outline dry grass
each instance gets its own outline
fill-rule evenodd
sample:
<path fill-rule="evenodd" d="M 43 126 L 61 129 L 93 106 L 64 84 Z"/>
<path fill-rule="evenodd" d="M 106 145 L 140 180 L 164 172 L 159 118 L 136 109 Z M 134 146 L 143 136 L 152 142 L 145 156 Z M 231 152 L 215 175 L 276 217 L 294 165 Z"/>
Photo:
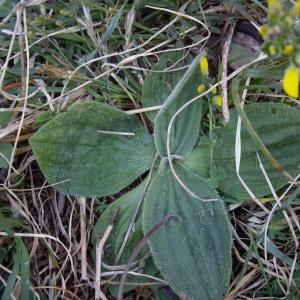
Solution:
<path fill-rule="evenodd" d="M 184 44 L 177 49 L 187 49 L 194 53 L 201 51 L 206 46 L 210 36 L 232 16 L 238 21 L 247 19 L 237 8 L 218 5 L 216 1 L 188 1 L 177 10 L 150 6 L 141 12 L 130 1 L 125 5 L 115 29 L 106 35 L 113 18 L 122 7 L 121 1 L 64 1 L 22 0 L 14 5 L 11 1 L 0 1 L 5 12 L 0 23 L 1 36 L 0 57 L 0 112 L 11 112 L 11 121 L 0 130 L 0 139 L 13 145 L 12 157 L 7 157 L 8 167 L 0 170 L 0 235 L 0 295 L 9 281 L 9 275 L 14 274 L 13 265 L 16 248 L 16 237 L 21 237 L 29 253 L 30 267 L 29 279 L 36 299 L 113 299 L 108 293 L 108 286 L 120 284 L 118 274 L 122 274 L 127 266 L 106 266 L 106 271 L 101 270 L 101 260 L 103 248 L 112 228 L 108 227 L 106 233 L 97 244 L 95 262 L 92 254 L 94 250 L 90 243 L 91 232 L 96 221 L 108 203 L 114 201 L 115 197 L 89 199 L 71 197 L 57 192 L 54 186 L 49 185 L 40 171 L 27 140 L 45 121 L 76 102 L 100 101 L 125 109 L 131 114 L 141 114 L 161 107 L 141 108 L 139 99 L 144 76 L 160 54 L 176 47 L 177 40 L 181 39 Z M 300 204 L 298 196 L 297 180 L 285 189 L 276 192 L 269 183 L 271 197 L 257 199 L 254 191 L 249 191 L 249 201 L 242 204 L 230 204 L 229 209 L 232 223 L 233 245 L 233 270 L 232 283 L 225 299 L 284 299 L 293 293 L 298 300 L 300 287 L 299 258 Z M 267 56 L 261 56 L 235 70 L 227 70 L 228 51 L 234 27 L 230 25 L 221 61 L 215 61 L 216 68 L 223 62 L 223 72 L 220 80 L 202 95 L 189 101 L 174 114 L 168 128 L 169 136 L 175 118 L 190 104 L 197 101 L 215 87 L 221 85 L 224 99 L 231 79 L 249 68 L 255 69 L 256 63 L 264 60 Z M 138 266 L 128 272 L 138 277 L 148 276 L 152 283 L 143 284 L 123 297 L 125 299 L 155 299 L 151 287 L 166 284 L 162 279 L 139 273 Z M 243 95 L 244 102 L 270 95 L 284 99 L 279 90 L 269 89 L 265 78 L 260 78 L 260 87 L 251 86 L 250 76 Z M 250 12 L 256 12 L 249 21 L 260 25 L 259 15 L 264 14 L 258 1 L 249 2 L 248 8 Z M 21 278 L 19 273 L 12 291 L 11 299 L 19 299 Z M 240 146 L 238 137 L 240 128 L 238 126 L 236 151 L 238 167 Z M 178 176 L 173 168 L 174 175 L 182 186 L 193 195 Z M 225 118 L 229 117 L 226 103 L 222 110 Z M 168 144 L 168 159 L 172 167 L 169 137 Z M 198 7 L 191 12 L 191 2 Z M 12 219 L 19 223 L 9 226 Z M 144 125 L 149 124 L 144 117 Z"/>

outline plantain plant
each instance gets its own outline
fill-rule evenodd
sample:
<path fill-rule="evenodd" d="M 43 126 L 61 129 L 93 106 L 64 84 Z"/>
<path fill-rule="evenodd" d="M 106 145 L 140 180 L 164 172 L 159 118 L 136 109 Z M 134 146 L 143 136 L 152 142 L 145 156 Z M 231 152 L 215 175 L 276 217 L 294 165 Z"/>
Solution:
<path fill-rule="evenodd" d="M 162 105 L 157 113 L 152 112 L 147 115 L 154 128 L 153 137 L 145 128 L 139 118 L 104 104 L 94 102 L 75 104 L 40 128 L 30 140 L 34 154 L 45 177 L 58 191 L 75 196 L 101 197 L 122 192 L 120 197 L 107 208 L 96 223 L 92 237 L 94 245 L 102 237 L 108 225 L 113 223 L 113 229 L 106 244 L 103 261 L 104 268 L 110 265 L 125 265 L 134 259 L 130 269 L 143 268 L 145 274 L 160 276 L 176 294 L 167 294 L 167 299 L 223 299 L 229 285 L 231 273 L 231 236 L 228 216 L 223 198 L 230 198 L 237 203 L 250 198 L 235 173 L 235 152 L 234 147 L 238 114 L 235 109 L 231 109 L 231 118 L 228 124 L 205 135 L 204 119 L 212 102 L 213 92 L 189 105 L 174 117 L 177 111 L 191 99 L 199 95 L 199 85 L 209 84 L 199 67 L 200 55 L 193 59 L 181 52 L 175 51 L 163 54 L 144 80 L 141 103 L 144 107 Z M 300 112 L 284 104 L 268 103 L 246 104 L 245 112 L 262 141 L 290 174 L 295 175 L 300 169 L 299 153 L 300 145 L 298 134 L 300 127 Z M 246 128 L 242 126 L 241 134 L 242 144 L 240 175 L 257 196 L 269 194 L 269 187 L 259 167 L 258 153 L 275 189 L 281 188 L 289 181 L 274 169 Z M 137 285 L 140 278 L 129 274 L 125 286 L 125 291 L 135 287 L 127 282 L 134 281 Z M 141 248 L 133 258 L 132 253 L 137 251 L 137 245 Z M 116 291 L 112 288 L 110 292 L 116 296 Z M 187 70 L 182 67 L 189 63 Z"/>

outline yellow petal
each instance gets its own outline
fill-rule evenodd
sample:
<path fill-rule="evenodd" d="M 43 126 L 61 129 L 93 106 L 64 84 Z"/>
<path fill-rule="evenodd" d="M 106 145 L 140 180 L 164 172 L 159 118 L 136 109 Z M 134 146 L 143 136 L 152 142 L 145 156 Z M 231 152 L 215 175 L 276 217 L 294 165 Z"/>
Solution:
<path fill-rule="evenodd" d="M 283 78 L 283 88 L 287 95 L 294 98 L 298 98 L 299 94 L 299 74 L 298 69 L 294 66 L 290 66 L 286 71 Z"/>
<path fill-rule="evenodd" d="M 298 0 L 297 0 L 294 6 L 294 11 L 299 14 L 300 10 L 300 1 Z"/>
<path fill-rule="evenodd" d="M 272 11 L 278 10 L 282 8 L 282 0 L 268 0 L 267 3 L 268 1 L 268 6 L 271 11 L 274 10 Z"/>
<path fill-rule="evenodd" d="M 261 36 L 265 39 L 268 35 L 268 27 L 267 25 L 264 25 L 260 26 L 258 30 Z"/>
<path fill-rule="evenodd" d="M 206 76 L 208 75 L 208 61 L 205 55 L 202 55 L 200 59 L 200 69 L 202 74 Z"/>
<path fill-rule="evenodd" d="M 294 50 L 294 46 L 291 44 L 286 44 L 283 49 L 283 54 L 286 55 L 290 55 Z"/>
<path fill-rule="evenodd" d="M 200 84 L 197 89 L 198 93 L 202 94 L 202 93 L 206 91 L 206 87 L 205 84 Z"/>
<path fill-rule="evenodd" d="M 274 7 L 275 3 L 276 5 L 277 0 L 270 0 L 266 1 L 268 2 L 268 7 L 270 8 Z"/>

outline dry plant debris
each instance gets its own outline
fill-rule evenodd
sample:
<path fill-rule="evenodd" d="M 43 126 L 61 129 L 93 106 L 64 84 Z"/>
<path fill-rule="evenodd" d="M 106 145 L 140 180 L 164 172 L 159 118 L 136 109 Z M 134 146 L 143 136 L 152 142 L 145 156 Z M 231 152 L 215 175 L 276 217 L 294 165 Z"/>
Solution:
<path fill-rule="evenodd" d="M 193 183 L 194 175 L 189 175 L 189 182 L 183 181 L 185 171 L 175 164 L 198 143 L 192 155 L 184 161 L 185 167 L 207 180 L 212 201 L 221 196 L 227 208 L 230 222 L 232 272 L 223 299 L 300 299 L 300 261 L 299 256 L 300 224 L 298 118 L 300 103 L 298 97 L 299 57 L 299 1 L 204 1 L 156 1 L 119 1 L 115 0 L 93 1 L 2 0 L 0 4 L 0 254 L 0 299 L 158 299 L 177 299 L 178 286 L 158 270 L 146 245 L 152 239 L 152 251 L 157 251 L 157 237 L 170 222 L 180 222 L 180 216 L 172 214 L 176 207 L 163 218 L 146 215 L 145 237 L 131 234 L 142 232 L 142 224 L 136 223 L 144 197 L 151 177 L 171 166 L 166 184 L 175 182 L 182 195 L 202 199 L 200 187 Z M 75 115 L 82 113 L 74 108 L 91 106 L 91 114 L 95 107 L 109 106 L 107 117 L 121 110 L 124 123 L 113 131 L 103 129 L 94 134 L 100 138 L 134 139 L 137 126 L 148 152 L 146 163 L 137 164 L 138 176 L 126 177 L 115 168 L 115 174 L 106 183 L 108 192 L 100 193 L 84 172 L 84 166 L 77 165 L 69 170 L 74 182 L 59 172 L 47 179 L 32 150 L 34 138 L 40 129 L 73 110 Z M 208 70 L 200 70 L 199 63 L 195 63 L 198 74 L 192 78 L 174 107 L 166 109 L 163 102 L 176 87 L 197 55 L 206 61 Z M 177 144 L 172 142 L 172 126 L 184 115 L 189 124 L 197 123 L 196 129 L 185 128 L 180 132 Z M 212 165 L 212 152 L 220 163 L 227 160 L 226 175 Z M 122 217 L 113 208 L 125 199 L 134 203 L 134 209 L 121 206 Z M 132 160 L 137 159 L 142 151 L 136 142 L 131 159 L 122 163 L 129 168 Z M 167 113 L 157 127 L 154 120 L 165 109 Z M 138 192 L 142 195 L 137 203 L 128 196 Z M 227 136 L 225 145 L 219 145 L 217 135 Z M 149 140 L 155 134 L 158 154 Z M 250 175 L 244 172 L 245 165 L 252 165 Z M 83 182 L 86 188 L 85 196 L 79 191 Z M 114 159 L 113 155 L 102 159 L 102 163 Z M 284 19 L 281 11 L 290 11 Z M 234 155 L 225 156 L 228 148 Z M 261 123 L 267 118 L 269 126 Z M 185 280 L 193 282 L 193 275 Z M 259 177 L 252 181 L 251 174 Z M 152 82 L 151 75 L 159 80 Z M 111 256 L 111 249 L 118 250 Z M 268 146 L 278 142 L 275 148 Z M 194 294 L 189 299 L 198 299 Z M 107 179 L 106 173 L 101 184 Z M 210 191 L 217 189 L 219 194 Z"/>

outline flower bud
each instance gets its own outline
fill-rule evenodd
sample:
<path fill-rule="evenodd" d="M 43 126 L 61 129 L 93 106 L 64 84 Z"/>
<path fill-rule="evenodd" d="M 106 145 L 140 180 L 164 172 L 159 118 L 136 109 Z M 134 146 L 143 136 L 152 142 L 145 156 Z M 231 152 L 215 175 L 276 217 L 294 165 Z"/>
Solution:
<path fill-rule="evenodd" d="M 295 4 L 294 5 L 293 9 L 293 13 L 297 15 L 300 14 L 300 0 L 297 0 Z"/>
<path fill-rule="evenodd" d="M 206 91 L 206 87 L 205 84 L 200 84 L 197 89 L 198 93 L 202 94 L 202 93 Z"/>
<path fill-rule="evenodd" d="M 202 55 L 200 59 L 200 68 L 202 75 L 207 76 L 209 71 L 208 66 L 208 61 L 205 55 Z"/>
<path fill-rule="evenodd" d="M 266 39 L 268 36 L 268 27 L 267 25 L 263 25 L 259 27 L 259 32 L 263 39 Z"/>
<path fill-rule="evenodd" d="M 214 104 L 220 107 L 222 106 L 222 101 L 223 103 L 222 98 L 220 95 L 215 95 L 217 96 L 214 96 L 212 100 Z"/>
<path fill-rule="evenodd" d="M 283 51 L 282 51 L 284 55 L 290 55 L 294 50 L 294 46 L 291 44 L 287 44 L 283 47 Z"/>
<path fill-rule="evenodd" d="M 268 49 L 270 55 L 272 56 L 276 55 L 277 51 L 276 47 L 274 45 L 270 45 Z"/>

